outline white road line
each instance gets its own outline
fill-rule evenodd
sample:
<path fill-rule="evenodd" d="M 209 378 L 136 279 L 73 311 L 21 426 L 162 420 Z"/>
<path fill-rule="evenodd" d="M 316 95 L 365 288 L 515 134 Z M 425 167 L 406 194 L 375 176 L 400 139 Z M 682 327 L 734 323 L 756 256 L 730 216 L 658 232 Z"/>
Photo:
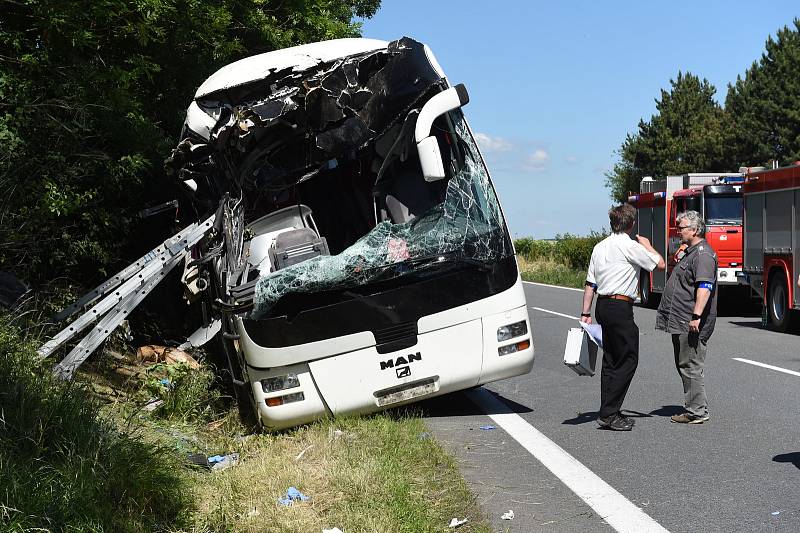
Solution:
<path fill-rule="evenodd" d="M 668 531 L 612 487 L 564 450 L 515 413 L 508 413 L 509 408 L 486 389 L 481 388 L 467 392 L 467 396 L 493 420 L 586 503 L 615 530 L 621 533 L 663 533 Z"/>
<path fill-rule="evenodd" d="M 524 281 L 523 279 L 523 283 L 540 286 L 569 290 L 581 292 L 584 292 L 584 289 L 580 289 L 576 288 L 559 286 L 534 282 Z"/>
<path fill-rule="evenodd" d="M 565 314 L 545 309 L 537 307 L 529 307 L 532 309 L 564 317 L 576 320 L 580 320 L 580 318 Z"/>
<path fill-rule="evenodd" d="M 800 376 L 800 372 L 794 371 L 771 365 L 747 359 L 741 358 L 731 358 L 734 360 L 758 366 L 777 371 L 796 376 Z"/>

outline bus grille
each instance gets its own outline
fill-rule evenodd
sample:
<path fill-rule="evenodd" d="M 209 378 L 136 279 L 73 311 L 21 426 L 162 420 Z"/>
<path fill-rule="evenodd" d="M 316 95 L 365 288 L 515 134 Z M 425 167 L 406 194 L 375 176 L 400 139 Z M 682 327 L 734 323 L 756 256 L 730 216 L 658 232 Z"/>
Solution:
<path fill-rule="evenodd" d="M 398 324 L 379 330 L 373 331 L 376 341 L 376 350 L 381 354 L 393 352 L 399 350 L 413 346 L 417 344 L 417 339 L 418 331 L 416 322 L 407 322 Z"/>

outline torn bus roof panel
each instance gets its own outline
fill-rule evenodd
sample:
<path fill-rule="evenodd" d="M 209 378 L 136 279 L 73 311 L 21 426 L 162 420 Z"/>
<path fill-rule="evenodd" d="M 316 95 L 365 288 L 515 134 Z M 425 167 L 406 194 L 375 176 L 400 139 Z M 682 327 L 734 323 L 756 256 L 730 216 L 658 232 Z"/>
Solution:
<path fill-rule="evenodd" d="M 432 90 L 440 91 L 446 86 L 437 65 L 432 63 L 424 45 L 409 38 L 403 38 L 377 50 L 320 64 L 312 71 L 298 73 L 294 69 L 272 70 L 269 77 L 198 98 L 187 114 L 187 128 L 198 136 L 194 143 L 208 142 L 222 164 L 216 166 L 235 170 L 220 178 L 243 188 L 261 188 L 275 182 L 287 187 L 326 162 L 362 148 L 381 137 L 395 124 L 403 120 L 418 101 Z M 203 172 L 199 167 L 207 163 L 207 157 L 176 149 L 166 165 L 184 172 Z M 209 121 L 197 113 L 198 109 L 217 120 L 213 128 L 209 128 Z"/>
<path fill-rule="evenodd" d="M 213 93 L 269 77 L 274 72 L 288 69 L 299 73 L 312 68 L 320 63 L 333 61 L 335 59 L 385 48 L 389 44 L 385 41 L 370 39 L 354 38 L 352 39 L 340 39 L 307 44 L 291 48 L 273 51 L 246 58 L 230 64 L 220 69 L 207 79 L 196 91 L 195 99 L 199 99 Z"/>

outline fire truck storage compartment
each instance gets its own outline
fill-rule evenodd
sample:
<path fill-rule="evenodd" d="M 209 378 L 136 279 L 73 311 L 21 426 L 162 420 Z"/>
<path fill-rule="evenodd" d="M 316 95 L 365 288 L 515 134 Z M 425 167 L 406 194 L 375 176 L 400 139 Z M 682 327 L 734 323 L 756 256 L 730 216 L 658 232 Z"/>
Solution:
<path fill-rule="evenodd" d="M 744 229 L 746 237 L 745 241 L 744 258 L 744 269 L 748 272 L 759 272 L 763 267 L 764 245 L 763 241 L 764 211 L 764 201 L 765 197 L 763 193 L 751 194 L 745 196 L 745 210 L 746 214 L 744 222 Z"/>
<path fill-rule="evenodd" d="M 665 226 L 666 220 L 665 206 L 662 205 L 653 207 L 641 208 L 638 211 L 637 225 L 638 223 L 637 233 L 649 239 L 654 247 L 662 256 L 666 256 L 666 241 L 664 237 L 666 230 Z M 666 280 L 666 270 L 655 270 L 652 274 L 652 280 L 653 290 L 660 291 L 664 291 Z"/>
<path fill-rule="evenodd" d="M 789 254 L 792 250 L 792 216 L 794 197 L 793 191 L 766 192 L 765 205 L 765 225 L 764 254 Z"/>

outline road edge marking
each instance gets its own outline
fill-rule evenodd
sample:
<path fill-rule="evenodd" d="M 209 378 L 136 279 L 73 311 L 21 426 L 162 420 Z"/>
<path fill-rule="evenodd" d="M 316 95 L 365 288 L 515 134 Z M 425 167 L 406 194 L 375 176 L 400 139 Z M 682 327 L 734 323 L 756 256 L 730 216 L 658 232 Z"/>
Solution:
<path fill-rule="evenodd" d="M 515 412 L 507 413 L 509 407 L 484 388 L 471 390 L 466 393 L 467 397 L 572 491 L 593 509 L 604 520 L 619 533 L 669 533 L 666 529 L 562 448 L 531 425 Z"/>
<path fill-rule="evenodd" d="M 731 358 L 734 360 L 745 363 L 769 369 L 788 374 L 800 377 L 800 372 L 794 371 L 760 362 L 742 358 Z"/>
<path fill-rule="evenodd" d="M 537 282 L 533 282 L 522 280 L 523 283 L 540 286 L 569 290 L 581 292 L 584 292 L 584 289 L 580 289 L 576 288 L 559 286 L 555 285 L 546 284 Z"/>
<path fill-rule="evenodd" d="M 558 312 L 553 311 L 537 307 L 531 306 L 529 308 L 539 311 L 556 315 L 567 318 L 573 319 L 578 321 L 581 319 L 578 317 L 576 317 Z"/>

